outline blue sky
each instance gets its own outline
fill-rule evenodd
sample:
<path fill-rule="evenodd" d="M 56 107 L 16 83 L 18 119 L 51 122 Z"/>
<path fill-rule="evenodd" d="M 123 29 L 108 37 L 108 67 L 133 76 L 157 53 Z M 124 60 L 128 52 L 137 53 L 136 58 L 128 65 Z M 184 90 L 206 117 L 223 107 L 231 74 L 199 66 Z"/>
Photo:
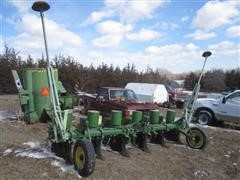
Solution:
<path fill-rule="evenodd" d="M 124 67 L 127 63 L 134 64 L 139 71 L 144 70 L 148 66 L 154 69 L 159 68 L 166 69 L 174 73 L 186 72 L 198 70 L 202 67 L 201 53 L 206 50 L 211 50 L 213 54 L 207 65 L 207 69 L 219 68 L 226 69 L 239 67 L 240 63 L 240 1 L 205 1 L 201 0 L 191 1 L 170 0 L 162 1 L 155 0 L 151 1 L 139 0 L 119 1 L 115 0 L 95 1 L 79 1 L 75 0 L 67 1 L 62 0 L 60 1 L 47 1 L 51 7 L 45 14 L 46 27 L 50 57 L 60 54 L 67 56 L 71 56 L 84 65 L 88 65 L 92 64 L 96 66 L 102 63 L 111 64 L 115 66 Z M 16 0 L 18 1 L 1 0 L 1 8 L 0 15 L 1 27 L 0 42 L 2 51 L 5 43 L 14 48 L 25 58 L 29 53 L 35 58 L 40 58 L 44 50 L 40 18 L 38 13 L 32 11 L 31 6 L 34 1 Z"/>

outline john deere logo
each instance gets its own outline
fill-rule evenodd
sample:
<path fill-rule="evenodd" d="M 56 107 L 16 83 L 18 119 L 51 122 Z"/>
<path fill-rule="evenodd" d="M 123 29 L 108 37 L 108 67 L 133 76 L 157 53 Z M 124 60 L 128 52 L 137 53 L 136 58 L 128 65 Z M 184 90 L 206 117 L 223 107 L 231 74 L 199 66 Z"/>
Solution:
<path fill-rule="evenodd" d="M 49 96 L 49 91 L 48 87 L 43 87 L 41 91 L 41 96 Z"/>

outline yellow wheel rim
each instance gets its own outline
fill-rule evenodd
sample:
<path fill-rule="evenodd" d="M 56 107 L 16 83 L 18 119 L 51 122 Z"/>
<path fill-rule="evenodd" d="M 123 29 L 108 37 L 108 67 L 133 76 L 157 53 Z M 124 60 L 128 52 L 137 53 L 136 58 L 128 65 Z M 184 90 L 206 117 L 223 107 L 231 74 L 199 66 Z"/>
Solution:
<path fill-rule="evenodd" d="M 192 144 L 195 146 L 201 146 L 203 143 L 203 138 L 202 134 L 197 131 L 192 130 L 191 135 L 192 139 L 189 141 L 191 141 L 191 145 Z"/>
<path fill-rule="evenodd" d="M 85 154 L 82 147 L 80 146 L 79 145 L 76 149 L 75 158 L 76 165 L 81 169 L 85 168 L 84 167 L 85 161 Z"/>

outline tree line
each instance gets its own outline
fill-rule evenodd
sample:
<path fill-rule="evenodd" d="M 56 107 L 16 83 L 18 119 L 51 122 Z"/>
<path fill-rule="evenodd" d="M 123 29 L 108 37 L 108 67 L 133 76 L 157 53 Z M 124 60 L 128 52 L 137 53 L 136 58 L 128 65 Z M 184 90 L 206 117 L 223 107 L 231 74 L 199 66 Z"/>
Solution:
<path fill-rule="evenodd" d="M 102 64 L 96 67 L 92 65 L 88 67 L 84 66 L 71 57 L 66 57 L 62 55 L 58 55 L 51 61 L 51 65 L 59 70 L 59 78 L 69 93 L 75 93 L 76 89 L 93 93 L 97 91 L 101 86 L 123 87 L 129 82 L 139 82 L 152 83 L 169 84 L 173 78 L 185 78 L 184 88 L 188 89 L 192 89 L 197 80 L 199 73 L 195 72 L 192 72 L 185 75 L 175 75 L 166 70 L 160 69 L 153 70 L 149 67 L 144 71 L 139 72 L 133 64 L 129 64 L 123 68 L 115 67 L 112 65 Z M 14 49 L 5 46 L 4 52 L 1 52 L 0 57 L 0 94 L 16 94 L 17 92 L 11 72 L 12 69 L 17 70 L 20 77 L 22 77 L 23 71 L 26 68 L 41 68 L 46 67 L 47 64 L 43 57 L 35 60 L 29 55 L 26 59 L 22 59 Z M 216 70 L 207 71 L 203 77 L 202 88 L 207 91 L 222 91 L 236 89 L 240 89 L 240 70 L 238 68 L 226 71 L 216 69 Z"/>
<path fill-rule="evenodd" d="M 237 68 L 225 71 L 224 71 L 220 69 L 215 69 L 205 72 L 201 82 L 201 89 L 202 91 L 211 92 L 233 91 L 239 89 L 240 89 L 240 68 Z M 200 72 L 191 72 L 187 74 L 185 78 L 184 85 L 185 89 L 191 90 L 194 86 L 196 82 L 197 83 Z"/>

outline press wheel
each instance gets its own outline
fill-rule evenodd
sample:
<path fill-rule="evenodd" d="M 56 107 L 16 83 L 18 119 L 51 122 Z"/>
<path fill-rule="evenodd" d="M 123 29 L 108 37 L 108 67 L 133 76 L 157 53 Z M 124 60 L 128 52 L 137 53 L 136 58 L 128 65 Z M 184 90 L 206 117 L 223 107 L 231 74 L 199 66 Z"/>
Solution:
<path fill-rule="evenodd" d="M 93 172 L 95 168 L 95 151 L 92 143 L 88 140 L 86 140 L 82 139 L 77 141 L 74 146 L 73 157 L 73 159 L 74 167 L 81 176 L 87 176 L 93 173 Z"/>
<path fill-rule="evenodd" d="M 188 131 L 188 135 L 190 136 L 186 136 L 186 141 L 189 146 L 194 149 L 205 149 L 207 145 L 208 141 L 208 139 L 206 134 L 202 129 L 195 127 L 193 127 Z"/>

